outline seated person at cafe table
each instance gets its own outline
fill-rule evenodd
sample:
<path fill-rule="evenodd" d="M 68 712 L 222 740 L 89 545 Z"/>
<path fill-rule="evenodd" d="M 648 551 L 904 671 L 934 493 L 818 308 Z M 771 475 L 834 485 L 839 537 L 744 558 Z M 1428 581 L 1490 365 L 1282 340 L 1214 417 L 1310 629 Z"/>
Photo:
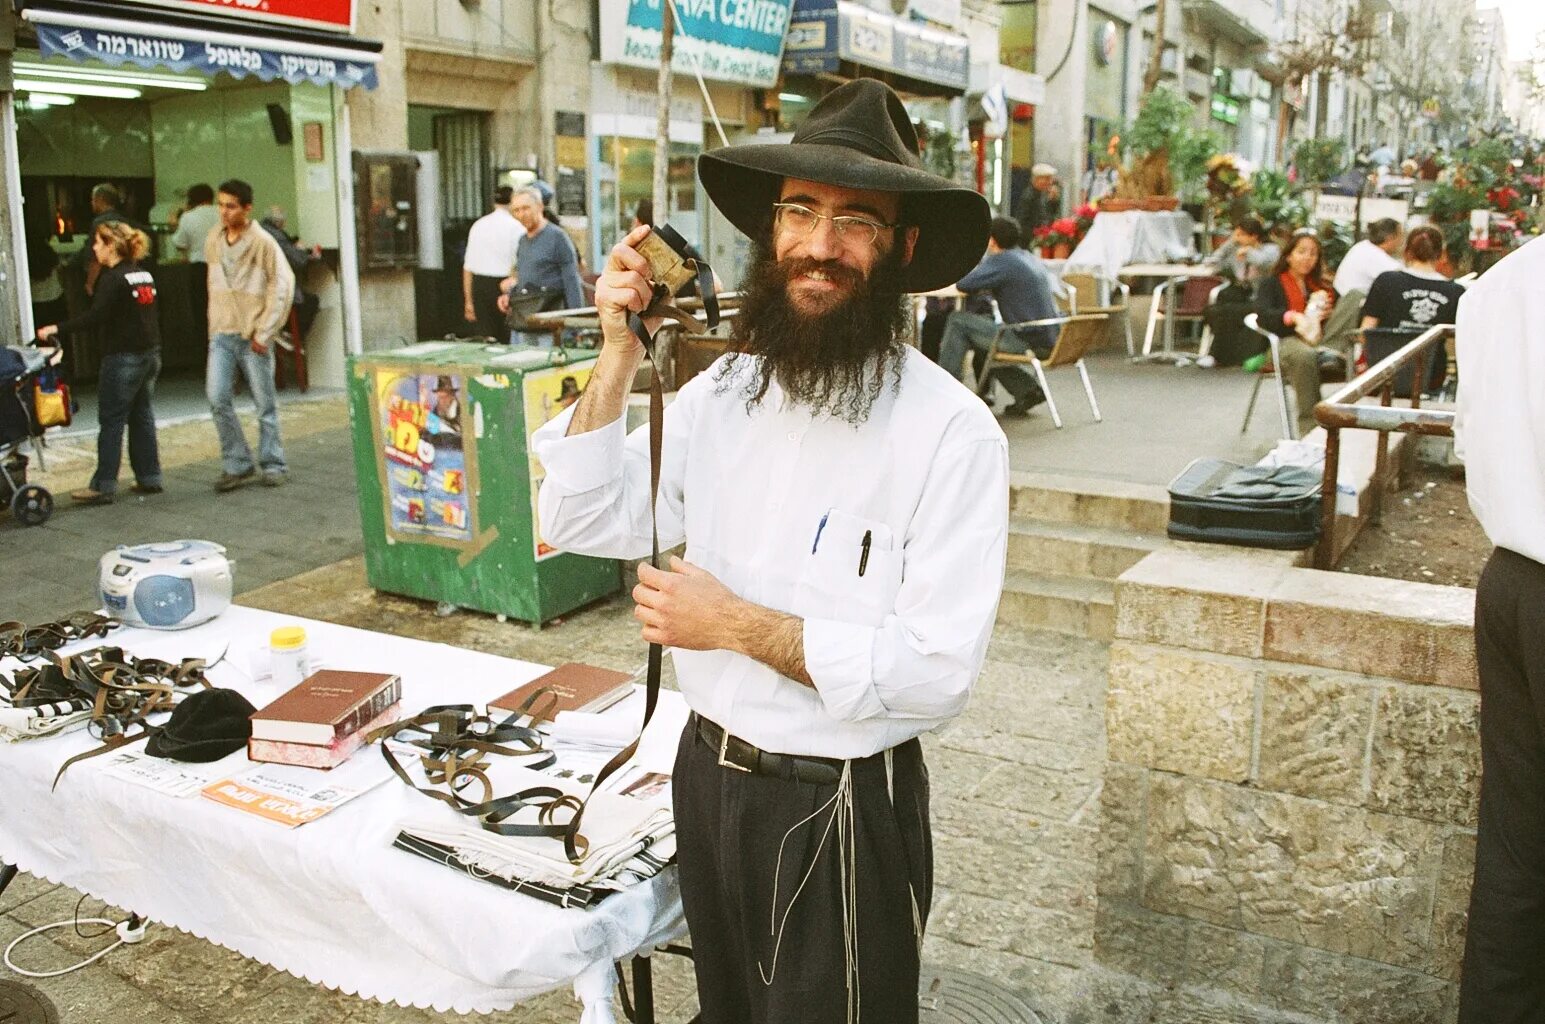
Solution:
<path fill-rule="evenodd" d="M 958 282 L 957 288 L 965 293 L 989 292 L 997 303 L 1004 324 L 1054 318 L 1058 315 L 1044 269 L 1037 256 L 1019 247 L 1020 231 L 1015 221 L 1003 217 L 992 219 L 986 253 L 980 263 Z M 967 349 L 976 350 L 978 359 L 984 358 L 1000 326 L 989 316 L 961 311 L 949 316 L 940 345 L 939 366 L 959 380 Z M 1004 410 L 1005 415 L 1022 416 L 1046 399 L 1037 381 L 1021 367 L 996 368 L 992 375 L 1003 384 L 1015 401 Z M 998 346 L 1005 352 L 1021 353 L 1033 348 L 1043 358 L 1055 343 L 1057 328 L 1053 325 L 1005 333 Z"/>
<path fill-rule="evenodd" d="M 1228 240 L 1207 258 L 1206 264 L 1229 282 L 1203 315 L 1214 336 L 1210 353 L 1216 365 L 1233 366 L 1260 352 L 1263 347 L 1262 339 L 1244 326 L 1245 316 L 1253 310 L 1256 287 L 1259 281 L 1271 275 L 1280 256 L 1280 246 L 1269 240 L 1263 224 L 1256 217 L 1244 217 L 1236 223 Z"/>
<path fill-rule="evenodd" d="M 1297 430 L 1300 437 L 1316 426 L 1313 410 L 1320 400 L 1321 354 L 1347 353 L 1353 339 L 1352 329 L 1333 329 L 1346 317 L 1333 318 L 1337 295 L 1326 281 L 1321 243 L 1313 230 L 1307 229 L 1293 233 L 1271 276 L 1262 280 L 1257 290 L 1256 307 L 1260 328 L 1280 337 L 1281 366 L 1277 368 L 1297 395 Z"/>

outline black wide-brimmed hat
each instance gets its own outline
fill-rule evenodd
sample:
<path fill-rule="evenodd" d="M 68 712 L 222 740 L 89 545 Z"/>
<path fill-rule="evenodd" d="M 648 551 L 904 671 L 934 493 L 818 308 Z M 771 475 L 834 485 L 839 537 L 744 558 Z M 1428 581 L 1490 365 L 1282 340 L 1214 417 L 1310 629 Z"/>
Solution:
<path fill-rule="evenodd" d="M 179 703 L 167 723 L 151 735 L 145 751 L 152 756 L 190 763 L 205 763 L 215 761 L 243 748 L 251 736 L 250 716 L 255 712 L 254 706 L 241 694 L 231 689 L 213 688 L 192 694 Z"/>
<path fill-rule="evenodd" d="M 797 178 L 840 187 L 901 193 L 903 219 L 920 230 L 913 257 L 902 275 L 907 292 L 930 291 L 956 282 L 982 259 L 988 236 L 991 209 L 983 196 L 923 169 L 918 156 L 918 139 L 901 99 L 882 82 L 862 78 L 843 85 L 820 100 L 787 144 L 748 144 L 721 148 L 699 156 L 699 175 L 709 198 L 734 226 L 752 238 L 764 229 L 784 178 Z"/>

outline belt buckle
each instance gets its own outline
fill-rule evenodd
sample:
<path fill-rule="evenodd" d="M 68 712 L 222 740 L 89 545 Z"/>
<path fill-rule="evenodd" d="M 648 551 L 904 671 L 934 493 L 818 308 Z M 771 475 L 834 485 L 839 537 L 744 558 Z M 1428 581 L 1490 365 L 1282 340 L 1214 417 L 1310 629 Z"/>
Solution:
<path fill-rule="evenodd" d="M 727 746 L 731 736 L 727 729 L 721 729 L 721 741 L 719 746 L 718 765 L 747 773 L 753 773 L 751 768 L 734 762 L 727 758 Z"/>

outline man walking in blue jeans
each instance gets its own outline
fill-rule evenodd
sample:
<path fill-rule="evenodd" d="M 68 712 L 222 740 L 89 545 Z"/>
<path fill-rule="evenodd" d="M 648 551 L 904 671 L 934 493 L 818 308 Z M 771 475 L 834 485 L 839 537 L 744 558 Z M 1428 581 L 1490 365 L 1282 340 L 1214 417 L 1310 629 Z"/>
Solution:
<path fill-rule="evenodd" d="M 275 240 L 250 218 L 254 194 L 249 183 L 234 178 L 220 184 L 216 194 L 221 226 L 209 234 L 205 244 L 208 278 L 210 343 L 205 386 L 221 445 L 222 473 L 214 487 L 222 493 L 251 483 L 261 467 L 263 484 L 277 487 L 286 481 L 286 465 L 280 438 L 274 381 L 274 342 L 289 312 L 296 279 Z M 256 464 L 233 406 L 233 389 L 238 367 L 245 377 L 259 417 L 259 452 Z"/>

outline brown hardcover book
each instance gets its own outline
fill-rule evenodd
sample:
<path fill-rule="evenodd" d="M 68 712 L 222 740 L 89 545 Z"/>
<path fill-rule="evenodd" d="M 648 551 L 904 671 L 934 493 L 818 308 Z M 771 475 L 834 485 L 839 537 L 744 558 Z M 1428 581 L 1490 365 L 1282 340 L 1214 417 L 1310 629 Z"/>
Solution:
<path fill-rule="evenodd" d="M 359 729 L 401 698 L 401 679 L 396 675 L 323 669 L 314 673 L 251 717 L 253 739 L 327 746 L 336 739 Z"/>
<path fill-rule="evenodd" d="M 554 719 L 560 711 L 599 712 L 629 694 L 633 678 L 631 674 L 579 663 L 565 663 L 532 681 L 488 703 L 489 716 L 497 717 L 520 713 L 534 714 L 547 721 Z M 538 697 L 526 708 L 526 701 L 543 688 L 549 692 Z"/>
<path fill-rule="evenodd" d="M 392 703 L 380 714 L 352 732 L 337 736 L 327 745 L 304 744 L 255 739 L 248 740 L 247 750 L 249 760 L 256 762 L 277 763 L 324 769 L 330 769 L 344 762 L 364 745 L 366 736 L 376 728 L 394 723 L 400 717 L 401 703 Z"/>

